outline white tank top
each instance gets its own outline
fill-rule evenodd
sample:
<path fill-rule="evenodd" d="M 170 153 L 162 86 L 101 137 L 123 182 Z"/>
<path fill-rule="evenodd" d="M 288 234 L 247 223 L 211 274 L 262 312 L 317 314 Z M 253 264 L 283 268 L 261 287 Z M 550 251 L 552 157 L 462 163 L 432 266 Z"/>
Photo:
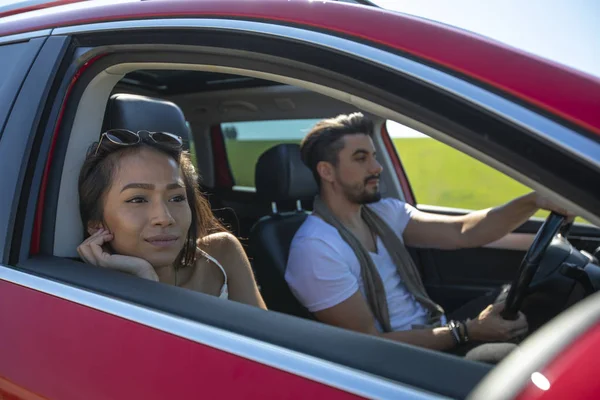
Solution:
<path fill-rule="evenodd" d="M 226 299 L 228 299 L 228 278 L 224 268 L 215 258 L 211 256 L 200 248 L 196 249 L 208 260 L 215 264 L 222 272 L 224 276 L 224 283 L 221 288 L 220 291 L 219 298 Z"/>

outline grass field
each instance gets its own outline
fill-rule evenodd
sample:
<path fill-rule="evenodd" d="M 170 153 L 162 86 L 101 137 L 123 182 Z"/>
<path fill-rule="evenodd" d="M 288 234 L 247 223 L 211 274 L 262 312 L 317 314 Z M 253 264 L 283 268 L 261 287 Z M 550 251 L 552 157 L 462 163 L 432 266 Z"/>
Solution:
<path fill-rule="evenodd" d="M 480 209 L 499 205 L 531 190 L 499 172 L 444 144 L 432 139 L 424 138 L 401 138 L 394 141 L 408 176 L 418 204 L 471 209 Z M 237 185 L 254 187 L 254 166 L 260 154 L 280 141 L 246 141 L 228 140 L 226 144 L 231 166 Z M 536 216 L 546 216 L 547 212 L 540 212 Z"/>

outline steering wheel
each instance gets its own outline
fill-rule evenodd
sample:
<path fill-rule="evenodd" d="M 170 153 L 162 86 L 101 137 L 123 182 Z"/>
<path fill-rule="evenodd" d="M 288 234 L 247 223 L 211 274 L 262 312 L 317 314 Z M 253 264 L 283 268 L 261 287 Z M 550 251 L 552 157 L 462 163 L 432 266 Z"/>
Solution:
<path fill-rule="evenodd" d="M 528 288 L 538 268 L 546 250 L 558 232 L 565 221 L 567 217 L 551 212 L 537 233 L 531 245 L 522 261 L 517 274 L 509 290 L 505 303 L 505 307 L 501 314 L 504 319 L 513 320 L 517 318 L 520 309 Z"/>

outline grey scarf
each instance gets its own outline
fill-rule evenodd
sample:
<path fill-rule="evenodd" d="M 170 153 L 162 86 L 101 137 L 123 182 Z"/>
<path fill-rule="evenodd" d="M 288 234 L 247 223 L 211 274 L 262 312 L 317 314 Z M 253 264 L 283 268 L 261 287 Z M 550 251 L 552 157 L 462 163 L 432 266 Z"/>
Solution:
<path fill-rule="evenodd" d="M 440 325 L 440 319 L 444 312 L 443 308 L 432 300 L 428 295 L 425 289 L 418 270 L 403 242 L 383 219 L 367 206 L 363 206 L 361 210 L 362 217 L 372 232 L 381 239 L 396 267 L 401 280 L 407 289 L 415 298 L 420 303 L 429 311 L 430 317 L 428 322 L 430 326 Z M 336 228 L 341 236 L 353 250 L 361 265 L 361 275 L 367 300 L 371 310 L 385 332 L 392 332 L 385 289 L 382 280 L 368 251 L 352 233 L 342 224 L 317 194 L 314 203 L 314 212 L 326 222 Z"/>

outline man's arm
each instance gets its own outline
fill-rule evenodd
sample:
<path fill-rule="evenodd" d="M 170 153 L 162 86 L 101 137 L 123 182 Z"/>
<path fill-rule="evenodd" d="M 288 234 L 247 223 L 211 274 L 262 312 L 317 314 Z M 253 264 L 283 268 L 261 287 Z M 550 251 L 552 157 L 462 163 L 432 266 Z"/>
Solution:
<path fill-rule="evenodd" d="M 455 343 L 449 328 L 441 327 L 430 329 L 417 329 L 405 331 L 386 332 L 382 333 L 377 330 L 374 317 L 361 293 L 357 291 L 347 299 L 332 307 L 313 313 L 320 322 L 359 332 L 373 335 L 403 343 L 436 350 L 446 350 L 454 347 Z M 511 321 L 504 320 L 500 314 L 503 309 L 503 304 L 489 305 L 476 319 L 467 322 L 467 327 L 470 339 L 476 341 L 495 341 L 510 340 L 527 332 L 528 326 L 524 315 L 520 312 L 518 319 Z"/>
<path fill-rule="evenodd" d="M 320 321 L 324 323 L 359 332 L 380 336 L 375 324 L 375 320 L 365 299 L 359 290 L 358 282 L 340 253 L 338 253 L 332 242 L 314 238 L 305 238 L 292 245 L 285 277 L 292 291 L 298 300 Z M 398 341 L 434 349 L 444 349 L 453 347 L 453 341 L 449 328 L 437 328 L 385 334 L 381 336 Z"/>
<path fill-rule="evenodd" d="M 540 208 L 545 208 L 566 214 L 566 210 L 560 209 L 539 196 L 534 192 L 515 199 L 503 205 L 494 208 L 476 211 L 462 216 L 448 216 L 422 212 L 414 212 L 404 232 L 404 240 L 407 245 L 418 247 L 431 247 L 443 249 L 451 249 L 479 247 L 500 239 L 524 223 Z"/>
<path fill-rule="evenodd" d="M 445 350 L 454 347 L 454 342 L 449 328 L 443 327 L 431 329 L 421 329 L 406 331 L 401 331 L 386 333 L 382 333 L 377 330 L 374 317 L 361 293 L 357 291 L 346 300 L 330 308 L 313 313 L 320 322 L 359 332 L 378 336 L 396 341 L 436 350 Z"/>

